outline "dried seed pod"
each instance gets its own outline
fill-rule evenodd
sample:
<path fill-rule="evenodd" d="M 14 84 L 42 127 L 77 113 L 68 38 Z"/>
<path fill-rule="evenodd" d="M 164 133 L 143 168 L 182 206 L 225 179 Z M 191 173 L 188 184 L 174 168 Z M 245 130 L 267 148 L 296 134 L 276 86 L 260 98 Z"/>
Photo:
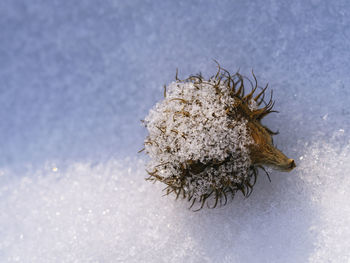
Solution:
<path fill-rule="evenodd" d="M 206 202 L 209 207 L 226 204 L 228 196 L 233 197 L 237 191 L 241 191 L 244 196 L 249 196 L 257 179 L 258 168 L 264 169 L 265 164 L 286 171 L 291 171 L 295 166 L 294 160 L 288 158 L 274 146 L 272 140 L 273 132 L 261 124 L 261 120 L 273 110 L 272 91 L 270 101 L 266 103 L 264 99 L 267 88 L 260 88 L 253 72 L 253 81 L 238 73 L 232 74 L 218 65 L 218 70 L 216 75 L 206 80 L 200 74 L 192 76 L 184 80 L 179 80 L 176 72 L 176 81 L 164 88 L 164 99 L 155 105 L 143 122 L 149 133 L 144 143 L 146 152 L 151 158 L 148 168 L 149 180 L 162 182 L 166 184 L 166 194 L 175 193 L 177 197 L 187 198 L 192 203 L 191 207 L 198 201 L 200 210 Z M 248 82 L 251 89 L 250 93 L 245 95 L 245 87 Z"/>

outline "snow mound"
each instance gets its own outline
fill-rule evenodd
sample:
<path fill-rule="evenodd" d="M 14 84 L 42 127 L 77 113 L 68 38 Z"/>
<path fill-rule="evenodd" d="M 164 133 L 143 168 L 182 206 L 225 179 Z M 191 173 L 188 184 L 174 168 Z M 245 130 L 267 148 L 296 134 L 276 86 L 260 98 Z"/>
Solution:
<path fill-rule="evenodd" d="M 212 209 L 204 209 L 199 212 L 193 212 L 187 209 L 188 203 L 184 200 L 175 201 L 173 196 L 162 197 L 162 184 L 151 184 L 144 181 L 145 174 L 145 162 L 141 160 L 112 160 L 101 164 L 79 163 L 73 164 L 65 169 L 48 164 L 41 170 L 31 172 L 26 177 L 11 179 L 7 171 L 2 172 L 0 178 L 0 221 L 0 262 L 7 262 L 330 262 L 345 262 L 349 260 L 350 229 L 348 223 L 350 216 L 349 196 L 347 190 L 350 186 L 349 146 L 335 148 L 331 144 L 317 143 L 306 148 L 300 159 L 298 167 L 291 174 L 271 173 L 272 184 L 261 175 L 252 195 L 246 199 L 239 196 L 230 204 L 222 208 Z"/>

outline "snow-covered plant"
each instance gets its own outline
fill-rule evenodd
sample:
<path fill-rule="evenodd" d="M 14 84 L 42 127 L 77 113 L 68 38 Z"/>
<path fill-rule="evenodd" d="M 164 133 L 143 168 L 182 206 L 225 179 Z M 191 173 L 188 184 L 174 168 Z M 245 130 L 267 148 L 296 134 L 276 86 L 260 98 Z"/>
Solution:
<path fill-rule="evenodd" d="M 210 207 L 215 207 L 219 204 L 227 204 L 227 194 L 233 197 L 237 191 L 241 191 L 245 197 L 250 195 L 257 178 L 258 167 L 265 171 L 263 165 L 270 165 L 284 171 L 290 171 L 295 167 L 294 160 L 288 158 L 274 146 L 271 136 L 276 134 L 261 124 L 261 119 L 273 111 L 272 91 L 270 100 L 267 104 L 264 99 L 267 86 L 263 89 L 258 86 L 256 78 L 253 72 L 254 81 L 252 81 L 238 73 L 232 74 L 218 65 L 218 71 L 215 76 L 205 79 L 201 74 L 192 76 L 184 80 L 179 80 L 176 73 L 176 81 L 164 88 L 164 99 L 155 105 L 150 111 L 144 122 L 149 133 L 144 143 L 146 152 L 151 159 L 148 165 L 149 180 L 162 182 L 166 184 L 166 194 L 175 193 L 177 197 L 181 196 L 192 202 L 191 208 L 198 200 L 201 209 L 207 200 L 211 199 Z M 251 88 L 250 94 L 245 95 L 245 87 L 247 82 Z M 258 94 L 254 96 L 258 88 L 262 90 Z"/>

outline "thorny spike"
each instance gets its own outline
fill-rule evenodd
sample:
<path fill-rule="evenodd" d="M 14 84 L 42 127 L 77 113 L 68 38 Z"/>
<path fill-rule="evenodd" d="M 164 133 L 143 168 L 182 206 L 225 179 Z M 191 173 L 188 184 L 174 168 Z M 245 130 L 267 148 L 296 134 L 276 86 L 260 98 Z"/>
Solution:
<path fill-rule="evenodd" d="M 166 91 L 166 87 L 165 83 L 163 87 L 164 89 L 164 94 L 163 92 L 164 98 L 166 98 L 166 94 L 167 90 Z"/>
<path fill-rule="evenodd" d="M 170 186 L 166 187 L 167 188 L 163 189 L 163 191 L 166 190 L 166 193 L 162 195 L 165 196 L 166 196 L 173 192 L 173 190 L 170 190 L 169 187 Z"/>
<path fill-rule="evenodd" d="M 231 79 L 231 74 L 229 72 L 224 69 L 223 69 L 225 73 L 227 73 L 228 76 L 226 78 L 224 82 L 224 84 L 225 84 L 231 89 L 234 87 L 232 86 L 231 88 L 232 77 Z"/>
<path fill-rule="evenodd" d="M 249 101 L 251 99 L 254 93 L 258 87 L 257 82 L 257 80 L 253 71 L 252 69 L 252 74 L 254 78 L 255 82 L 255 86 L 252 85 L 252 83 L 251 83 L 252 87 L 252 91 L 247 95 L 243 98 L 247 101 Z M 252 82 L 250 80 L 248 81 Z"/>
<path fill-rule="evenodd" d="M 265 102 L 265 108 L 269 107 L 271 105 L 272 101 L 273 94 L 273 90 L 271 90 L 270 94 L 270 98 L 268 103 L 266 104 Z"/>
<path fill-rule="evenodd" d="M 216 64 L 217 64 L 218 68 L 217 75 L 216 73 L 215 79 L 217 79 L 220 73 L 221 69 L 220 64 L 214 59 L 213 59 Z"/>
<path fill-rule="evenodd" d="M 258 117 L 257 119 L 260 120 L 262 119 L 267 115 L 274 112 L 279 112 L 277 111 L 269 111 L 265 112 Z"/>
<path fill-rule="evenodd" d="M 258 102 L 257 103 L 258 107 L 259 106 L 264 102 L 266 104 L 264 100 L 265 98 L 265 92 L 264 92 L 260 101 Z"/>
<path fill-rule="evenodd" d="M 262 109 L 258 109 L 253 111 L 252 113 L 252 117 L 256 119 L 258 119 L 265 111 L 265 110 L 263 107 Z"/>
<path fill-rule="evenodd" d="M 191 209 L 196 201 L 196 198 L 194 198 L 190 207 L 188 208 Z"/>
<path fill-rule="evenodd" d="M 252 185 L 254 186 L 256 184 L 257 178 L 257 171 L 255 167 L 252 167 L 253 174 L 254 178 L 254 181 Z"/>
<path fill-rule="evenodd" d="M 256 101 L 257 103 L 257 101 L 261 95 L 263 95 L 268 87 L 268 83 L 265 87 L 266 88 L 263 88 L 261 92 L 253 99 Z"/>
<path fill-rule="evenodd" d="M 268 132 L 269 134 L 274 135 L 278 135 L 279 133 L 278 129 L 276 132 L 274 132 L 265 126 L 264 127 Z"/>
<path fill-rule="evenodd" d="M 192 201 L 191 200 L 193 196 L 194 195 L 189 195 L 188 197 L 188 201 Z"/>
<path fill-rule="evenodd" d="M 214 78 L 215 80 L 219 78 L 218 77 L 220 73 L 220 68 L 219 66 L 217 73 Z"/>
<path fill-rule="evenodd" d="M 228 204 L 227 203 L 227 196 L 225 192 L 226 191 L 222 191 L 223 195 L 225 199 L 225 201 L 224 205 Z M 220 200 L 221 200 L 221 199 L 220 198 Z"/>
<path fill-rule="evenodd" d="M 140 153 L 144 151 L 145 149 L 146 148 L 143 148 L 137 152 Z"/>
<path fill-rule="evenodd" d="M 258 87 L 254 87 L 251 92 L 244 97 L 244 98 L 247 102 L 250 101 L 253 95 L 257 88 Z"/>
<path fill-rule="evenodd" d="M 201 197 L 202 200 L 200 200 L 201 204 L 200 208 L 199 208 L 195 210 L 192 211 L 197 212 L 199 211 L 204 207 L 205 201 L 207 199 L 205 199 Z"/>
<path fill-rule="evenodd" d="M 257 166 L 262 169 L 266 174 L 270 183 L 271 183 L 271 179 L 269 174 L 266 170 L 262 165 Z"/>
<path fill-rule="evenodd" d="M 225 72 L 224 73 L 228 74 L 227 75 L 227 78 L 230 78 L 231 77 L 231 73 L 227 70 L 221 67 L 221 70 Z M 224 74 L 223 73 L 223 75 L 224 75 Z"/>
<path fill-rule="evenodd" d="M 242 76 L 244 79 L 248 81 L 252 89 L 254 88 L 253 82 L 247 77 L 246 76 Z"/>
<path fill-rule="evenodd" d="M 251 184 L 246 184 L 247 189 L 247 193 L 246 197 L 249 197 L 253 191 L 253 186 L 249 185 Z"/>
<path fill-rule="evenodd" d="M 244 194 L 242 195 L 246 197 L 246 195 L 244 187 L 241 185 L 237 186 L 239 187 L 239 190 Z"/>
<path fill-rule="evenodd" d="M 217 206 L 220 195 L 219 197 L 219 192 L 216 188 L 215 193 L 215 202 L 213 207 L 211 208 L 215 208 Z"/>
<path fill-rule="evenodd" d="M 239 75 L 238 74 L 239 78 L 239 82 L 241 83 L 239 88 L 237 92 L 235 94 L 238 96 L 243 97 L 244 93 L 244 89 L 243 78 Z"/>
<path fill-rule="evenodd" d="M 268 104 L 270 105 L 275 102 L 272 100 L 273 98 L 273 90 L 271 90 L 269 103 Z"/>
<path fill-rule="evenodd" d="M 174 190 L 174 191 L 176 195 L 176 201 L 180 195 L 181 191 L 181 189 L 178 189 Z M 178 191 L 177 192 L 177 190 L 178 190 Z"/>
<path fill-rule="evenodd" d="M 255 90 L 258 86 L 257 83 L 257 79 L 253 71 L 253 68 L 252 70 L 252 74 L 255 81 Z"/>

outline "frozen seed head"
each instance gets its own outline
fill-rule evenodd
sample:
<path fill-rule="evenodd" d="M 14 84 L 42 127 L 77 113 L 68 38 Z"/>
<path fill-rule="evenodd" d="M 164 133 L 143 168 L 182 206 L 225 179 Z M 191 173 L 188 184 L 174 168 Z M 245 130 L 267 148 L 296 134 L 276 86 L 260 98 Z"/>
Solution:
<path fill-rule="evenodd" d="M 146 152 L 151 158 L 147 169 L 149 176 L 148 180 L 166 183 L 166 194 L 175 193 L 177 197 L 187 198 L 191 203 L 191 207 L 198 201 L 200 210 L 207 201 L 208 208 L 226 204 L 229 196 L 233 197 L 237 191 L 241 191 L 244 196 L 249 196 L 257 179 L 258 168 L 265 170 L 263 166 L 267 165 L 285 171 L 291 171 L 295 166 L 294 160 L 288 158 L 273 145 L 272 135 L 276 134 L 261 124 L 261 119 L 273 111 L 272 91 L 269 102 L 265 102 L 264 98 L 267 87 L 260 88 L 253 72 L 253 81 L 238 73 L 232 74 L 218 65 L 218 70 L 215 76 L 205 79 L 200 75 L 191 76 L 184 80 L 179 80 L 176 73 L 176 81 L 164 87 L 164 99 L 155 105 L 150 111 L 144 122 L 149 133 L 144 143 Z M 247 83 L 251 90 L 249 94 L 244 95 Z"/>

